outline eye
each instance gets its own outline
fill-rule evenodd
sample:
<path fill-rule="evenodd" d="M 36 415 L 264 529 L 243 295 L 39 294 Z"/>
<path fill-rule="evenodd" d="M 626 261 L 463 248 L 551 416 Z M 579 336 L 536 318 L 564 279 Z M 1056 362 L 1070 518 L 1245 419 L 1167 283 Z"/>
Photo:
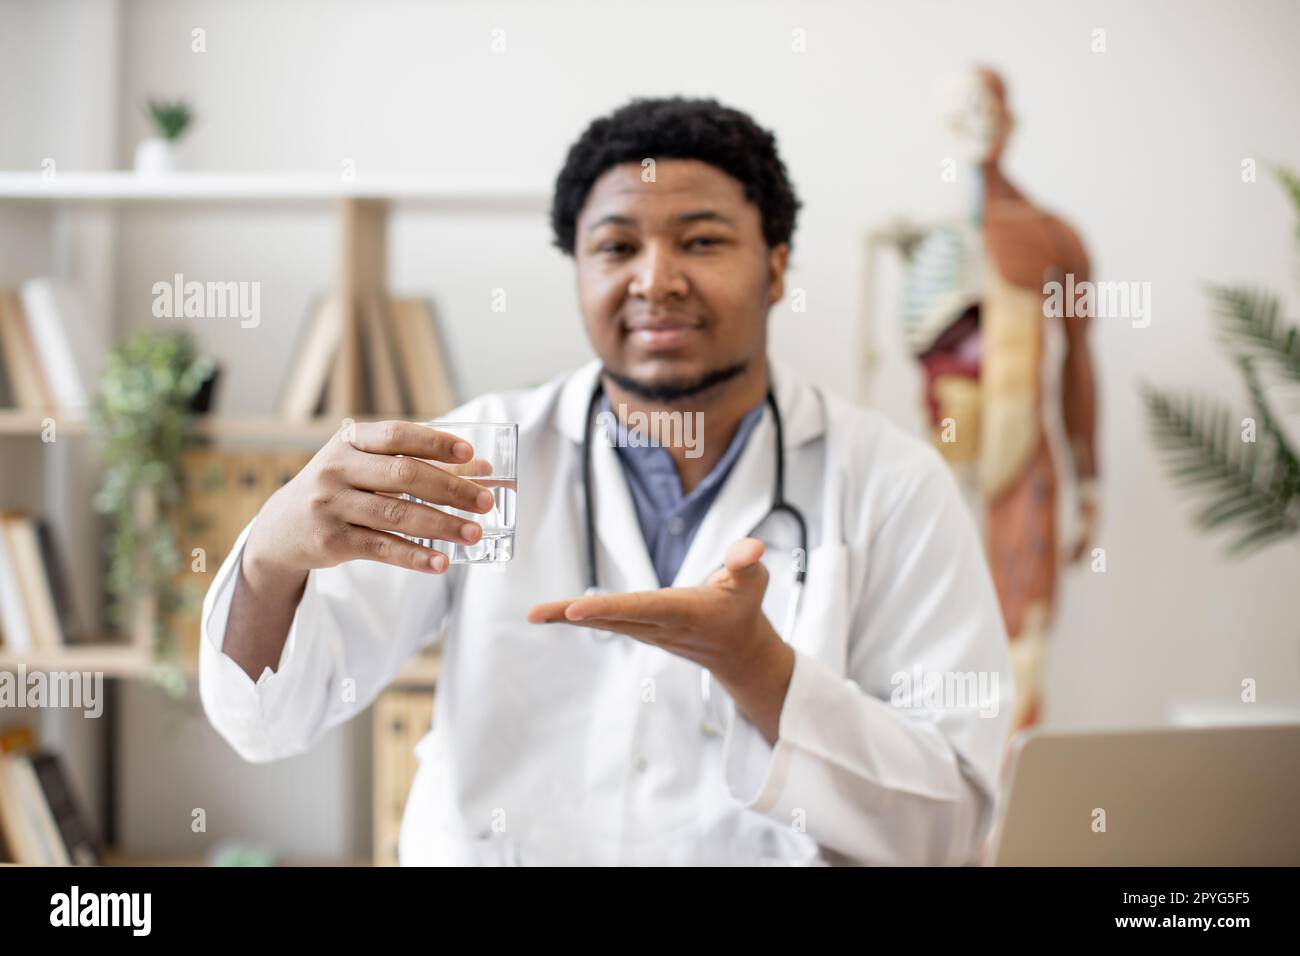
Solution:
<path fill-rule="evenodd" d="M 601 254 L 611 256 L 624 256 L 630 254 L 633 250 L 632 245 L 626 242 L 614 241 L 610 241 L 600 245 L 598 250 Z"/>
<path fill-rule="evenodd" d="M 711 236 L 698 236 L 687 241 L 686 245 L 688 249 L 706 249 L 722 245 L 724 242 L 723 238 Z"/>

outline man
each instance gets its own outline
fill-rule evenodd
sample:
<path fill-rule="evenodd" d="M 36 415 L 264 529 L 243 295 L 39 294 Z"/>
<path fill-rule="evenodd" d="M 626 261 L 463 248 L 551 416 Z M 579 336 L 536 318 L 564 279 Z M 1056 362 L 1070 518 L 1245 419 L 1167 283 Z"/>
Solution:
<path fill-rule="evenodd" d="M 768 368 L 766 315 L 781 297 L 798 204 L 772 137 L 745 115 L 709 100 L 639 100 L 592 124 L 573 147 L 558 178 L 551 219 L 557 244 L 575 260 L 581 310 L 597 361 L 536 390 L 478 398 L 448 418 L 520 423 L 516 557 L 506 566 L 447 566 L 445 557 L 397 535 L 476 542 L 482 528 L 393 495 L 485 513 L 491 497 L 456 470 L 473 452 L 437 429 L 402 422 L 361 425 L 335 436 L 244 532 L 205 601 L 200 690 L 212 723 L 247 760 L 269 760 L 308 749 L 324 730 L 363 710 L 410 655 L 442 637 L 442 677 L 402 826 L 402 863 L 968 863 L 991 827 L 995 781 L 1012 696 L 1002 623 L 974 527 L 938 454 L 868 411 L 853 408 Z M 655 414 L 700 414 L 704 440 L 696 449 L 595 441 L 591 412 L 595 404 L 624 424 Z M 783 497 L 804 516 L 806 542 L 775 514 L 776 417 L 764 399 L 770 386 L 783 421 Z M 588 595 L 586 494 L 591 494 L 599 592 Z M 792 565 L 808 572 L 801 603 L 794 600 Z"/>

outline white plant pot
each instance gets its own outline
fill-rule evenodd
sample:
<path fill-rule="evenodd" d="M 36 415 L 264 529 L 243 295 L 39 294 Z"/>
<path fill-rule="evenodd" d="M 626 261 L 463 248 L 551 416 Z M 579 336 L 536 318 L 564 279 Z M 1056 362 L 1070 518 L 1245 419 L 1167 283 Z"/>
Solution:
<path fill-rule="evenodd" d="M 175 151 L 174 144 L 166 140 L 158 138 L 151 138 L 142 141 L 138 144 L 135 155 L 135 169 L 137 173 L 147 175 L 157 175 L 170 173 L 175 170 Z"/>

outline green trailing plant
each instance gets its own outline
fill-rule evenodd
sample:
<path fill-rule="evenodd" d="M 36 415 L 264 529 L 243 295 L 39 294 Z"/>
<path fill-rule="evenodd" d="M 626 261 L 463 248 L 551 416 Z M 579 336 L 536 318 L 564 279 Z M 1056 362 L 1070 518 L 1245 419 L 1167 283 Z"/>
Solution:
<path fill-rule="evenodd" d="M 155 601 L 153 644 L 157 659 L 167 663 L 175 658 L 175 638 L 170 625 L 173 614 L 185 606 L 187 596 L 173 579 L 180 566 L 174 518 L 183 498 L 181 456 L 194 438 L 193 398 L 214 370 L 211 361 L 199 356 L 189 334 L 145 331 L 136 334 L 110 353 L 92 405 L 92 423 L 103 452 L 105 471 L 95 501 L 97 510 L 111 517 L 107 587 L 111 600 L 109 617 L 116 627 L 130 628 L 141 599 Z"/>
<path fill-rule="evenodd" d="M 177 100 L 172 102 L 152 99 L 147 102 L 147 112 L 161 136 L 169 142 L 176 142 L 190 125 L 193 118 L 191 109 L 185 102 Z"/>
<path fill-rule="evenodd" d="M 1300 329 L 1281 320 L 1279 297 L 1271 293 L 1239 285 L 1209 285 L 1208 293 L 1214 307 L 1220 342 L 1229 350 L 1243 377 L 1253 414 L 1247 417 L 1233 413 L 1225 402 L 1195 394 L 1173 395 L 1146 386 L 1142 387 L 1153 437 L 1166 456 L 1175 482 L 1194 488 L 1205 501 L 1194 517 L 1198 527 L 1209 530 L 1232 527 L 1229 554 L 1243 555 L 1300 533 L 1300 459 L 1266 394 L 1262 376 L 1266 372 L 1291 385 L 1300 384 Z M 1300 177 L 1282 169 L 1278 175 L 1298 214 L 1297 238 L 1300 238 Z"/>

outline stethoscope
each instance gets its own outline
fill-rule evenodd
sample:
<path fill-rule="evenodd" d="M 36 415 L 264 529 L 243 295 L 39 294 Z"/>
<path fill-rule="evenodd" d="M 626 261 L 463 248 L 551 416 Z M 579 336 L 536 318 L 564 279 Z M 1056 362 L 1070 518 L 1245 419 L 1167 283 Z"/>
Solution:
<path fill-rule="evenodd" d="M 771 387 L 766 392 L 766 402 L 772 412 L 776 435 L 775 472 L 773 502 L 768 512 L 755 528 L 755 532 L 774 515 L 784 513 L 793 519 L 798 529 L 799 543 L 798 559 L 794 563 L 793 583 L 782 637 L 788 641 L 793 634 L 806 579 L 808 534 L 806 522 L 800 510 L 785 499 L 784 490 L 785 466 L 783 420 Z M 589 401 L 582 450 L 582 480 L 586 527 L 587 595 L 600 593 L 597 564 L 594 498 L 592 490 L 591 436 L 593 419 L 604 390 L 599 376 Z M 705 713 L 701 728 L 706 736 L 716 736 L 722 731 L 711 719 L 711 678 L 708 669 L 701 668 L 701 697 Z M 596 640 L 607 640 L 615 635 L 612 631 L 592 631 Z"/>

